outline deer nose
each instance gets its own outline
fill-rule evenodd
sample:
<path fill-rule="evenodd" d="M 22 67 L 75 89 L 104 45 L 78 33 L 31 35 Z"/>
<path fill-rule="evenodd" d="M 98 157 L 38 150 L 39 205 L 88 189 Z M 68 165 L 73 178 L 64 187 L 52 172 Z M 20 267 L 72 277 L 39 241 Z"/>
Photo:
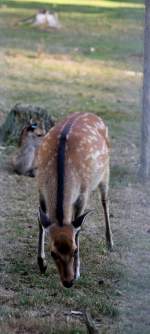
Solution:
<path fill-rule="evenodd" d="M 63 283 L 64 287 L 68 288 L 72 287 L 74 280 L 70 280 L 72 281 L 63 281 Z"/>

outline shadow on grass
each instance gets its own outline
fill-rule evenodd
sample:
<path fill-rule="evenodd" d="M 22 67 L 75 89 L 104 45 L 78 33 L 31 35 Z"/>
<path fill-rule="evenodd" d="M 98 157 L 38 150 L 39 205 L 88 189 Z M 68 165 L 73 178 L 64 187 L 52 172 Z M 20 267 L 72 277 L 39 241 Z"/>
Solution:
<path fill-rule="evenodd" d="M 126 1 L 122 1 L 128 4 L 130 4 L 131 3 L 136 5 L 137 4 L 143 4 L 143 1 L 139 0 L 124 0 Z M 115 2 L 116 3 L 117 2 L 121 4 L 121 0 L 105 0 L 107 3 L 107 1 L 111 2 Z"/>
<path fill-rule="evenodd" d="M 19 9 L 36 9 L 43 8 L 59 12 L 74 13 L 97 14 L 111 14 L 112 17 L 116 18 L 120 18 L 124 16 L 124 15 L 128 13 L 129 17 L 133 15 L 137 17 L 145 9 L 139 8 L 134 8 L 128 7 L 128 3 L 136 3 L 135 1 L 125 1 L 125 3 L 128 2 L 127 3 L 126 7 L 122 7 L 118 8 L 114 7 L 115 8 L 106 8 L 102 6 L 83 5 L 75 4 L 69 4 L 69 0 L 67 4 L 60 4 L 50 3 L 46 1 L 29 2 L 23 1 L 9 1 L 3 0 L 3 4 L 5 4 L 9 7 Z M 114 2 L 113 0 L 112 3 Z"/>

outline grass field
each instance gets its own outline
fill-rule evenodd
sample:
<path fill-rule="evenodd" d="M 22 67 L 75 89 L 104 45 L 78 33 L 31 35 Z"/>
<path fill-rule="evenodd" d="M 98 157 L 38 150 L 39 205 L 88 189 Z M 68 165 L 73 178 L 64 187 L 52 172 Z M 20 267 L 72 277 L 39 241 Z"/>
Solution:
<path fill-rule="evenodd" d="M 126 241 L 120 242 L 121 232 L 117 235 L 116 216 L 120 217 L 118 206 L 119 195 L 115 201 L 115 193 L 121 191 L 135 180 L 135 172 L 138 158 L 139 142 L 138 132 L 139 128 L 143 49 L 143 17 L 144 11 L 143 2 L 139 0 L 126 1 L 70 0 L 44 1 L 0 0 L 0 7 L 0 121 L 3 122 L 10 108 L 18 102 L 44 106 L 55 119 L 60 119 L 65 115 L 74 111 L 88 111 L 101 115 L 109 127 L 110 136 L 112 141 L 111 196 L 112 225 L 116 247 L 114 254 L 107 254 L 104 241 L 104 229 L 99 224 L 99 219 L 103 220 L 103 215 L 99 211 L 99 202 L 96 192 L 91 200 L 90 207 L 96 207 L 96 212 L 91 225 L 85 227 L 81 237 L 82 276 L 71 291 L 61 288 L 57 274 L 52 261 L 50 261 L 47 274 L 40 277 L 36 263 L 36 252 L 37 236 L 36 215 L 38 203 L 35 181 L 22 177 L 14 176 L 1 169 L 1 186 L 2 262 L 1 270 L 2 285 L 0 289 L 2 304 L 0 312 L 1 334 L 28 333 L 40 334 L 59 333 L 81 334 L 87 332 L 84 321 L 82 317 L 70 317 L 69 310 L 76 310 L 82 311 L 88 309 L 101 328 L 103 334 L 108 333 L 120 333 L 116 329 L 119 310 L 119 293 L 118 283 L 126 274 L 122 267 L 120 249 L 124 249 Z M 59 31 L 53 30 L 46 31 L 26 23 L 23 19 L 35 15 L 38 8 L 46 8 L 58 12 L 59 17 L 62 27 Z M 7 148 L 0 157 L 6 161 L 12 148 Z M 102 280 L 104 284 L 98 284 Z"/>

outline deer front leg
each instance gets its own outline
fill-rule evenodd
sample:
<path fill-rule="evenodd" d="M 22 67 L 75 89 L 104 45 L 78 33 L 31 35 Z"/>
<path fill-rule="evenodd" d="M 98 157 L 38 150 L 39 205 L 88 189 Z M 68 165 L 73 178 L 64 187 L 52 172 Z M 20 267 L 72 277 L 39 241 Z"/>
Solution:
<path fill-rule="evenodd" d="M 45 231 L 43 227 L 42 228 L 41 224 L 39 220 L 39 233 L 38 250 L 38 263 L 40 270 L 40 271 L 43 275 L 46 271 L 47 267 L 45 257 L 44 245 L 45 239 Z"/>
<path fill-rule="evenodd" d="M 75 204 L 75 219 L 79 217 L 79 216 L 83 214 L 85 209 L 88 195 L 87 193 L 82 193 Z M 74 262 L 75 260 L 75 279 L 81 278 L 80 277 L 80 260 L 79 243 L 79 236 L 80 230 L 78 230 L 76 234 L 76 238 L 77 252 L 76 251 Z"/>
<path fill-rule="evenodd" d="M 110 251 L 112 251 L 113 247 L 113 242 L 111 229 L 110 224 L 109 211 L 109 207 L 108 192 L 108 188 L 107 184 L 101 183 L 99 187 L 100 189 L 101 195 L 101 199 L 104 212 L 105 219 L 106 233 L 105 231 L 106 236 L 106 240 L 107 246 Z"/>
<path fill-rule="evenodd" d="M 80 278 L 80 260 L 79 245 L 79 230 L 76 235 L 76 239 L 77 251 L 75 255 L 75 260 L 74 258 L 75 264 L 75 279 L 78 280 L 76 279 Z"/>

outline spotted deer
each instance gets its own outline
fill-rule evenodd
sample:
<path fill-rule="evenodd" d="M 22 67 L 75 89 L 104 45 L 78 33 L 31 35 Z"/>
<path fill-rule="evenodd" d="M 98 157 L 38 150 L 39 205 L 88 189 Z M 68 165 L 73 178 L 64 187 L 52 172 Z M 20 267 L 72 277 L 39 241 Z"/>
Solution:
<path fill-rule="evenodd" d="M 19 146 L 18 151 L 15 157 L 13 157 L 12 162 L 13 168 L 16 173 L 22 175 L 34 177 L 36 169 L 36 165 L 35 161 L 36 161 L 37 150 L 45 134 L 45 129 L 44 124 L 41 124 L 40 126 L 36 123 L 32 123 L 32 119 L 31 122 L 24 127 L 21 132 L 19 140 Z"/>
<path fill-rule="evenodd" d="M 82 224 L 86 218 L 92 211 L 90 210 L 85 211 L 90 193 L 99 186 L 104 213 L 106 228 L 106 240 L 108 248 L 111 250 L 113 246 L 109 217 L 108 191 L 109 183 L 109 146 L 108 131 L 101 118 L 93 114 L 76 112 L 70 115 L 53 127 L 44 138 L 38 152 L 38 171 L 37 176 L 39 191 L 40 206 L 39 209 L 39 233 L 38 256 L 38 263 L 42 274 L 46 269 L 44 246 L 45 233 L 47 229 L 49 240 L 49 246 L 52 257 L 58 269 L 63 286 L 68 288 L 72 286 L 75 279 L 77 279 L 80 275 L 79 242 L 79 232 Z"/>

